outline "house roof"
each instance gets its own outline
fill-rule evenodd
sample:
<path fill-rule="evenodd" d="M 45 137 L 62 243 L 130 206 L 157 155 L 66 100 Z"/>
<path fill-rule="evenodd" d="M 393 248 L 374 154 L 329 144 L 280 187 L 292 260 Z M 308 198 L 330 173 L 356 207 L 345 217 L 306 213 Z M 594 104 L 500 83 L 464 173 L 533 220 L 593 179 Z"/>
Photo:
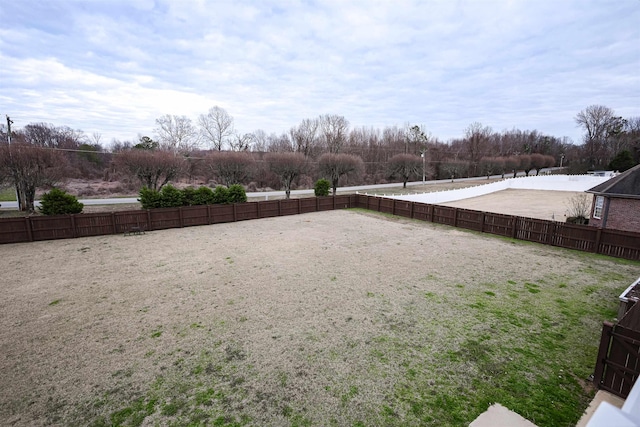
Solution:
<path fill-rule="evenodd" d="M 598 195 L 603 195 L 615 197 L 630 198 L 640 198 L 640 164 L 588 190 L 586 192 Z"/>

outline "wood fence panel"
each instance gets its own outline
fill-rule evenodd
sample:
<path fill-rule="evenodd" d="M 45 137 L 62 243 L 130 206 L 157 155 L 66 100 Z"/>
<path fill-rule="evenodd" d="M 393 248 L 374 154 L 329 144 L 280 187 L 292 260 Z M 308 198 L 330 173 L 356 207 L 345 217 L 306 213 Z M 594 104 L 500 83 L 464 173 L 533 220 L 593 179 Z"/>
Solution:
<path fill-rule="evenodd" d="M 210 206 L 211 222 L 212 224 L 219 223 L 234 222 L 234 210 L 233 205 L 221 205 L 215 204 Z"/>
<path fill-rule="evenodd" d="M 0 228 L 0 244 L 9 243 L 16 243 L 30 241 L 28 229 L 29 225 L 30 225 L 29 218 L 7 218 L 2 220 Z"/>
<path fill-rule="evenodd" d="M 33 240 L 42 240 L 65 239 L 75 237 L 71 216 L 69 215 L 60 215 L 58 216 L 48 216 L 30 217 L 29 219 L 31 223 Z"/>
<path fill-rule="evenodd" d="M 522 240 L 546 244 L 548 243 L 550 221 L 528 218 L 518 217 L 516 223 L 516 238 Z"/>
<path fill-rule="evenodd" d="M 299 203 L 298 199 L 285 199 L 280 201 L 280 207 L 281 211 L 280 213 L 282 216 L 299 214 Z"/>
<path fill-rule="evenodd" d="M 300 204 L 300 213 L 307 213 L 316 212 L 316 202 L 315 198 L 300 198 L 302 199 L 298 199 Z"/>
<path fill-rule="evenodd" d="M 379 207 L 378 211 L 384 213 L 393 214 L 394 199 L 384 198 L 380 198 L 379 201 Z"/>
<path fill-rule="evenodd" d="M 161 208 L 159 209 L 153 209 L 149 210 L 150 216 L 150 229 L 155 230 L 175 228 L 178 228 L 182 226 L 180 211 L 178 208 Z"/>
<path fill-rule="evenodd" d="M 446 225 L 455 226 L 456 216 L 456 208 L 450 207 L 433 205 L 433 214 L 432 222 Z"/>
<path fill-rule="evenodd" d="M 129 231 L 134 227 L 139 227 L 145 231 L 149 231 L 153 229 L 149 220 L 150 216 L 148 211 L 137 210 L 135 211 L 127 211 L 115 212 L 114 218 L 116 225 L 115 229 L 117 233 L 123 233 Z"/>
<path fill-rule="evenodd" d="M 604 374 L 602 380 L 599 385 L 600 388 L 607 390 L 619 396 L 626 398 L 628 395 L 640 372 L 639 368 L 640 348 L 640 332 L 631 330 L 620 326 L 621 325 L 615 325 L 610 335 L 611 336 L 608 354 L 604 363 Z"/>
<path fill-rule="evenodd" d="M 76 231 L 76 237 L 85 237 L 92 236 L 113 234 L 114 226 L 114 217 L 109 213 L 95 213 L 91 214 L 84 214 L 74 215 Z"/>
<path fill-rule="evenodd" d="M 317 210 L 320 211 L 333 210 L 334 208 L 334 201 L 332 196 L 329 196 L 325 197 L 319 197 L 316 199 L 317 203 Z"/>
<path fill-rule="evenodd" d="M 564 248 L 573 249 L 591 252 L 594 252 L 596 248 L 595 243 L 596 239 L 597 229 L 593 227 L 556 222 L 554 225 L 554 230 L 550 244 Z"/>
<path fill-rule="evenodd" d="M 413 205 L 413 218 L 424 221 L 431 221 L 430 210 L 430 205 L 428 204 L 415 202 Z"/>
<path fill-rule="evenodd" d="M 614 230 L 603 229 L 601 232 L 601 236 L 597 251 L 599 253 L 615 257 L 633 260 L 640 260 L 640 233 L 627 232 Z"/>
<path fill-rule="evenodd" d="M 207 205 L 197 205 L 195 206 L 187 206 L 182 208 L 182 225 L 186 227 L 187 226 L 191 226 L 208 225 L 208 209 Z"/>
<path fill-rule="evenodd" d="M 463 228 L 478 231 L 482 231 L 483 227 L 484 219 L 484 214 L 483 212 L 464 209 L 457 209 L 457 218 L 456 222 L 457 226 Z"/>
<path fill-rule="evenodd" d="M 511 237 L 514 224 L 516 220 L 516 217 L 509 215 L 500 214 L 494 213 L 484 213 L 484 223 L 483 232 L 507 237 Z"/>
<path fill-rule="evenodd" d="M 400 200 L 395 200 L 393 209 L 395 214 L 396 215 L 404 217 L 411 218 L 412 216 L 412 202 Z"/>
<path fill-rule="evenodd" d="M 358 194 L 356 200 L 357 203 L 355 207 L 363 209 L 368 209 L 369 204 L 369 200 L 372 196 Z"/>
<path fill-rule="evenodd" d="M 352 195 L 338 195 L 334 197 L 332 209 L 346 209 L 352 207 Z"/>
<path fill-rule="evenodd" d="M 279 204 L 277 200 L 271 200 L 269 201 L 263 201 L 259 202 L 260 204 L 260 217 L 262 218 L 271 217 L 275 217 L 279 215 Z M 315 207 L 315 199 L 314 201 L 314 209 Z"/>
<path fill-rule="evenodd" d="M 238 221 L 255 219 L 259 218 L 258 214 L 258 210 L 259 202 L 249 202 L 243 203 L 235 204 L 235 220 Z"/>

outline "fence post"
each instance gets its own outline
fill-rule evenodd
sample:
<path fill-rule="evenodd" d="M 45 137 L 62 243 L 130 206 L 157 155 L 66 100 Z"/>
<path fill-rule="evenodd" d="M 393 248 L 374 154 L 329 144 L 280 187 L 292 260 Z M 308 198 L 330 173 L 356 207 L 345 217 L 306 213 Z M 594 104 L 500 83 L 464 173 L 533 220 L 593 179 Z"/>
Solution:
<path fill-rule="evenodd" d="M 553 246 L 553 239 L 556 232 L 556 226 L 554 222 L 547 222 L 547 244 Z"/>
<path fill-rule="evenodd" d="M 316 207 L 315 211 L 318 212 L 319 210 L 319 198 L 317 195 L 315 198 L 316 203 Z"/>
<path fill-rule="evenodd" d="M 453 225 L 455 227 L 457 227 L 458 212 L 458 208 L 455 208 L 454 206 L 454 213 L 453 220 L 454 218 Z"/>
<path fill-rule="evenodd" d="M 377 208 L 376 211 L 379 212 L 380 212 L 381 199 L 380 197 L 376 197 L 377 204 Z"/>
<path fill-rule="evenodd" d="M 301 200 L 299 197 L 297 200 L 297 214 L 301 214 Z"/>
<path fill-rule="evenodd" d="M 282 216 L 281 209 L 281 199 L 278 199 L 278 216 Z"/>
<path fill-rule="evenodd" d="M 395 215 L 396 207 L 396 200 L 394 199 L 392 199 L 392 215 Z"/>
<path fill-rule="evenodd" d="M 207 216 L 209 226 L 211 223 L 212 225 L 211 205 L 210 204 L 207 204 Z"/>
<path fill-rule="evenodd" d="M 333 201 L 332 199 L 333 205 L 333 210 L 337 209 L 336 208 L 336 195 L 333 195 Z"/>
<path fill-rule="evenodd" d="M 151 212 L 150 209 L 147 209 L 147 230 L 152 230 Z"/>
<path fill-rule="evenodd" d="M 603 325 L 596 364 L 593 382 L 598 389 L 602 381 L 606 362 L 606 358 L 608 354 L 611 338 L 611 334 L 613 330 L 613 324 L 605 321 Z"/>
<path fill-rule="evenodd" d="M 511 234 L 512 234 L 511 237 L 515 239 L 517 235 L 517 225 L 518 217 L 516 216 L 512 216 L 513 220 Z"/>
<path fill-rule="evenodd" d="M 602 228 L 598 228 L 596 232 L 596 237 L 594 247 L 594 253 L 600 253 L 600 245 L 602 232 Z"/>
<path fill-rule="evenodd" d="M 410 214 L 409 216 L 412 220 L 414 217 L 414 208 L 415 202 L 410 202 Z"/>
<path fill-rule="evenodd" d="M 184 221 L 182 207 L 178 207 L 179 219 L 181 229 L 182 228 L 184 227 Z"/>
<path fill-rule="evenodd" d="M 237 216 L 236 203 L 233 203 L 233 220 L 234 222 L 237 221 Z"/>
<path fill-rule="evenodd" d="M 430 204 L 428 208 L 428 221 L 433 222 L 434 222 L 434 205 L 432 204 Z"/>
<path fill-rule="evenodd" d="M 25 224 L 28 238 L 30 242 L 33 242 L 34 241 L 32 228 L 31 219 L 30 217 L 25 217 Z"/>
<path fill-rule="evenodd" d="M 117 227 L 115 215 L 115 212 L 111 212 L 111 215 L 110 215 L 112 223 L 113 234 L 117 234 Z"/>
<path fill-rule="evenodd" d="M 480 222 L 480 231 L 484 233 L 484 228 L 486 212 L 482 212 Z"/>
<path fill-rule="evenodd" d="M 72 234 L 72 237 L 75 238 L 77 237 L 77 233 L 75 219 L 75 215 L 71 213 L 70 218 Z"/>

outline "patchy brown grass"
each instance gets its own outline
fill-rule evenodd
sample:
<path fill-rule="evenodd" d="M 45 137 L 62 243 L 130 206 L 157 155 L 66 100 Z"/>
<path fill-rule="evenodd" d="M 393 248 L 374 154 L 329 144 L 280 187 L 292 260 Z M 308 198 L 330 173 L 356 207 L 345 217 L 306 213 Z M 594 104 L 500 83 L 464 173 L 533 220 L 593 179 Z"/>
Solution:
<path fill-rule="evenodd" d="M 0 312 L 0 425 L 47 425 L 466 425 L 496 400 L 542 426 L 574 424 L 592 396 L 577 380 L 591 374 L 602 321 L 615 315 L 616 296 L 637 276 L 638 264 L 532 244 L 523 244 L 437 225 L 352 211 L 334 211 L 235 223 L 151 232 L 136 237 L 118 235 L 0 246 L 3 287 Z"/>

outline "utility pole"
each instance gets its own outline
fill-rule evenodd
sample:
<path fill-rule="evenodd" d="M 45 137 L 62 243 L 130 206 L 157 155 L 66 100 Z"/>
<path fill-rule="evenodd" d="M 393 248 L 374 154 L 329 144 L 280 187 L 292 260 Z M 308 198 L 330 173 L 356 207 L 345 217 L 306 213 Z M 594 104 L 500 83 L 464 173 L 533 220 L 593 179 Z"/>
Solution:
<path fill-rule="evenodd" d="M 11 124 L 13 124 L 13 122 L 7 114 L 6 117 L 8 130 L 7 135 L 8 144 L 10 145 L 11 143 Z"/>
<path fill-rule="evenodd" d="M 11 124 L 13 124 L 13 122 L 8 115 L 6 115 L 7 125 L 8 130 L 7 133 L 7 140 L 9 145 L 11 145 Z M 18 210 L 22 211 L 21 197 L 20 199 L 17 183 L 16 184 L 15 190 L 16 194 L 16 200 L 18 204 Z M 9 146 L 9 154 L 11 158 L 11 149 Z"/>

